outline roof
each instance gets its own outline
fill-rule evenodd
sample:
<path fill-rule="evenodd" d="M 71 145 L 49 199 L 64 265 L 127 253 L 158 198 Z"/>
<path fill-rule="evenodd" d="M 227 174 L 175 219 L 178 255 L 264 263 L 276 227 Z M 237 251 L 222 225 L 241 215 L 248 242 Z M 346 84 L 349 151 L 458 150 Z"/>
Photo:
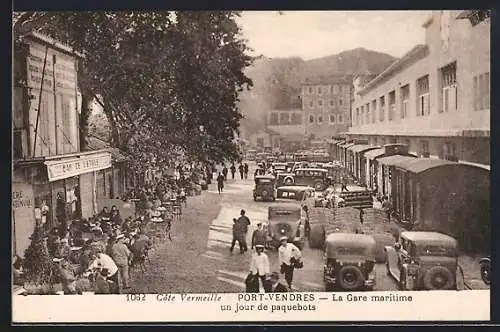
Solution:
<path fill-rule="evenodd" d="M 340 245 L 341 244 L 345 243 L 350 244 L 350 245 L 354 243 L 365 244 L 371 244 L 375 245 L 377 243 L 376 242 L 373 237 L 367 234 L 344 233 L 333 233 L 329 235 L 328 235 L 325 241 L 326 242 L 330 242 L 334 241 L 335 243 Z"/>
<path fill-rule="evenodd" d="M 71 47 L 53 38 L 35 31 L 31 32 L 23 35 L 24 38 L 30 38 L 42 43 L 47 44 L 59 50 L 67 53 L 73 56 L 78 56 L 76 57 L 84 58 L 85 56 L 77 51 L 75 50 Z"/>
<path fill-rule="evenodd" d="M 347 148 L 353 145 L 354 145 L 356 144 L 351 142 L 347 142 L 345 143 L 339 144 L 339 147 L 343 147 Z"/>
<path fill-rule="evenodd" d="M 386 153 L 384 148 L 378 148 L 367 152 L 364 154 L 365 158 L 370 159 L 374 159 Z"/>
<path fill-rule="evenodd" d="M 322 75 L 318 76 L 308 77 L 301 82 L 302 85 L 319 85 L 340 84 L 346 84 L 350 85 L 351 84 L 351 80 L 347 78 L 346 79 L 346 75 L 331 75 L 323 76 L 325 75 Z"/>
<path fill-rule="evenodd" d="M 294 190 L 299 191 L 312 190 L 314 191 L 315 189 L 313 187 L 307 186 L 281 186 L 276 189 L 278 190 Z"/>
<path fill-rule="evenodd" d="M 419 174 L 432 169 L 440 167 L 451 167 L 468 168 L 480 170 L 486 172 L 490 171 L 486 168 L 475 165 L 453 162 L 445 160 L 440 159 L 422 158 L 413 158 L 406 161 L 403 161 L 396 166 L 402 169 L 412 173 Z"/>
<path fill-rule="evenodd" d="M 301 208 L 301 204 L 299 203 L 285 202 L 287 203 L 281 202 L 279 203 L 275 203 L 268 206 L 268 210 L 271 209 L 294 209 Z"/>
<path fill-rule="evenodd" d="M 315 171 L 328 172 L 328 170 L 321 168 L 297 168 L 296 171 L 299 170 L 306 170 Z"/>
<path fill-rule="evenodd" d="M 379 146 L 368 145 L 364 144 L 359 144 L 352 146 L 347 149 L 351 151 L 357 153 L 365 151 L 379 148 Z"/>
<path fill-rule="evenodd" d="M 390 155 L 392 156 L 388 156 L 377 159 L 377 161 L 381 164 L 391 166 L 399 166 L 400 164 L 404 164 L 405 162 L 410 161 L 410 162 L 416 159 L 416 157 L 409 156 L 405 155 Z"/>
<path fill-rule="evenodd" d="M 362 94 L 385 78 L 392 74 L 397 70 L 403 67 L 406 63 L 411 63 L 418 60 L 424 56 L 427 56 L 428 52 L 428 46 L 426 45 L 419 44 L 414 47 L 402 57 L 394 62 L 387 68 L 381 73 L 362 87 L 358 93 Z"/>
<path fill-rule="evenodd" d="M 401 237 L 405 238 L 416 243 L 423 242 L 438 242 L 447 243 L 451 245 L 455 245 L 457 241 L 452 237 L 448 235 L 436 232 L 414 231 L 405 231 L 401 233 Z"/>

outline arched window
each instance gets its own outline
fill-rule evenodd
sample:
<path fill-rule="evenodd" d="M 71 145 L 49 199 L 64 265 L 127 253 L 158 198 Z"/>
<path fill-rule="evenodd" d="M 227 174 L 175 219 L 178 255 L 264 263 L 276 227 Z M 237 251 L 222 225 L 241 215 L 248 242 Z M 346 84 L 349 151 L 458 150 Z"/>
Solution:
<path fill-rule="evenodd" d="M 310 115 L 309 120 L 310 123 L 314 123 L 314 116 L 312 115 Z"/>

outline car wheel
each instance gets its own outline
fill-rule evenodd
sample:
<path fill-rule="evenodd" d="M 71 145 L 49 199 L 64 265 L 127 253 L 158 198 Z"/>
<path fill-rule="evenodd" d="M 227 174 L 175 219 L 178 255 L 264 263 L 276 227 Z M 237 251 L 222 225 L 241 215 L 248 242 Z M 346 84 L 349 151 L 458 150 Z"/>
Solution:
<path fill-rule="evenodd" d="M 314 183 L 314 189 L 318 191 L 320 191 L 324 190 L 324 184 L 321 182 L 318 182 Z"/>
<path fill-rule="evenodd" d="M 445 267 L 441 266 L 434 266 L 427 271 L 424 275 L 423 281 L 424 287 L 428 290 L 445 290 L 449 289 L 454 286 L 454 280 L 453 275 L 449 269 Z"/>
<path fill-rule="evenodd" d="M 312 226 L 309 233 L 309 247 L 312 248 L 322 248 L 324 244 L 324 235 L 323 228 L 320 226 Z"/>
<path fill-rule="evenodd" d="M 340 269 L 339 274 L 338 283 L 341 288 L 345 290 L 352 291 L 361 289 L 364 285 L 364 277 L 362 272 L 359 267 L 350 265 L 344 266 Z"/>
<path fill-rule="evenodd" d="M 490 285 L 491 283 L 490 275 L 491 267 L 489 263 L 483 263 L 480 268 L 481 278 L 486 285 Z"/>

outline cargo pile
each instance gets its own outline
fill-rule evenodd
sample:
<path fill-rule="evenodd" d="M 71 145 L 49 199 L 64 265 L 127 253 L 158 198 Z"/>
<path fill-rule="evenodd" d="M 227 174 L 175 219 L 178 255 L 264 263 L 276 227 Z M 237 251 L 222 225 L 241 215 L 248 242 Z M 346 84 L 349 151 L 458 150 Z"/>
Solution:
<path fill-rule="evenodd" d="M 362 229 L 363 233 L 371 235 L 376 240 L 376 262 L 383 262 L 385 259 L 384 246 L 392 246 L 395 242 L 396 237 L 400 231 L 399 227 L 393 223 L 389 222 L 387 215 L 384 211 L 378 209 L 370 208 L 364 210 Z"/>
<path fill-rule="evenodd" d="M 359 208 L 357 209 L 373 208 L 373 203 L 372 192 L 365 190 L 359 191 L 346 191 L 338 193 L 338 195 L 343 201 L 343 206 L 346 207 Z"/>
<path fill-rule="evenodd" d="M 330 219 L 328 223 L 324 225 L 325 231 L 325 235 L 327 236 L 330 234 L 335 232 L 340 233 L 355 233 L 357 228 L 360 226 L 360 211 L 354 208 L 350 207 L 344 207 L 340 208 L 336 208 L 333 210 L 331 210 L 333 215 Z"/>

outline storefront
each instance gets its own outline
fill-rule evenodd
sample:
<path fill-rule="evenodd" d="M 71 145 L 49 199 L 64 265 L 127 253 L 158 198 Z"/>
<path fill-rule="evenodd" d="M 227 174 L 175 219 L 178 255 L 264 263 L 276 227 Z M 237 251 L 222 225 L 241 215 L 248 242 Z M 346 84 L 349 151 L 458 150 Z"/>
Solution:
<path fill-rule="evenodd" d="M 96 190 L 94 179 L 96 173 L 111 167 L 111 156 L 109 152 L 103 151 L 75 154 L 66 157 L 57 156 L 41 159 L 21 161 L 14 165 L 12 213 L 13 237 L 13 252 L 22 257 L 30 242 L 29 238 L 32 234 L 37 223 L 48 230 L 57 225 L 68 225 L 73 221 L 80 218 L 87 218 L 96 212 L 95 196 Z"/>

